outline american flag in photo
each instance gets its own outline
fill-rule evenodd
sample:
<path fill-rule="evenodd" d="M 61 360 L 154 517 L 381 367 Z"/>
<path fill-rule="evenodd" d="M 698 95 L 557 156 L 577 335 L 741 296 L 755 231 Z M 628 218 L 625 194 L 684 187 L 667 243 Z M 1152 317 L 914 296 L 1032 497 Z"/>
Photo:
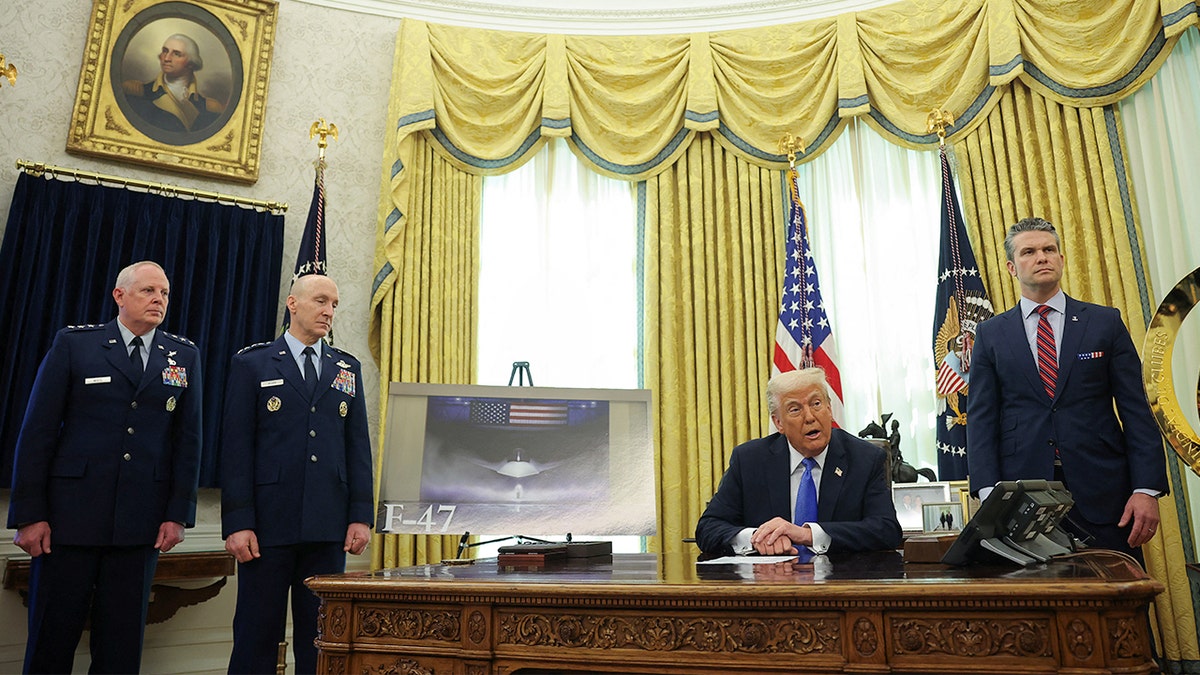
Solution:
<path fill-rule="evenodd" d="M 527 402 L 517 403 L 509 403 L 509 426 L 531 426 L 535 427 L 548 426 L 559 426 L 568 424 L 567 405 L 563 403 L 533 403 Z"/>
<path fill-rule="evenodd" d="M 568 421 L 568 405 L 563 402 L 530 402 L 486 401 L 472 400 L 471 405 L 471 422 L 478 425 L 533 428 L 566 425 Z"/>

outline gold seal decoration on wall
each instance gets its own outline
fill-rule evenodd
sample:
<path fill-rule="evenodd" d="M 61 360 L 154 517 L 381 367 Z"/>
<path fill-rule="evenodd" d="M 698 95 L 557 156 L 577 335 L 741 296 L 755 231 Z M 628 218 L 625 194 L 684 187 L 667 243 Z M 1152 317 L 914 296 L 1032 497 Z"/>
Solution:
<path fill-rule="evenodd" d="M 176 399 L 173 395 L 166 400 L 165 406 L 167 412 L 172 412 L 176 409 Z"/>
<path fill-rule="evenodd" d="M 346 417 L 348 413 L 348 406 L 346 402 L 342 401 L 339 405 L 339 413 L 342 418 Z"/>
<path fill-rule="evenodd" d="M 266 407 L 269 412 L 275 412 L 281 409 L 281 400 L 276 396 L 272 396 L 267 402 Z"/>
<path fill-rule="evenodd" d="M 1184 277 L 1165 297 L 1148 327 L 1142 351 L 1143 367 L 1143 381 L 1152 411 L 1167 441 L 1196 474 L 1200 476 L 1200 438 L 1187 420 L 1176 396 L 1172 368 L 1173 348 L 1183 321 L 1189 312 L 1200 300 L 1200 267 Z M 1200 382 L 1197 386 L 1197 402 L 1200 409 Z"/>

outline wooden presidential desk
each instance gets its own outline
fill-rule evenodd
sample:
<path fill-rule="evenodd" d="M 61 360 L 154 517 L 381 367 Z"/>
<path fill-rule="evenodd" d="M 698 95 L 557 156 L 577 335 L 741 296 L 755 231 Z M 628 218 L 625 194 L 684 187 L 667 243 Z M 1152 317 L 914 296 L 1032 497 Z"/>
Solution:
<path fill-rule="evenodd" d="M 971 673 L 1146 673 L 1154 671 L 1148 635 L 1147 606 L 1163 587 L 1119 554 L 1093 550 L 1034 567 L 952 568 L 936 564 L 904 564 L 896 552 L 772 565 L 697 565 L 695 555 L 629 554 L 586 566 L 573 561 L 539 569 L 498 567 L 494 558 L 468 566 L 431 565 L 311 578 L 307 584 L 321 599 L 318 672 L 381 675 L 469 675 L 576 671 L 626 673 L 834 672 Z"/>

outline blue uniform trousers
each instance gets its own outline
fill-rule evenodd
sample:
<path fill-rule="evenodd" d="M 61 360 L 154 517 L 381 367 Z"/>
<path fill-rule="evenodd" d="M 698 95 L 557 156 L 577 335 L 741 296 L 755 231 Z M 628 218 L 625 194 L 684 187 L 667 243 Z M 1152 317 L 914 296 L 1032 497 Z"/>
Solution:
<path fill-rule="evenodd" d="M 319 600 L 304 584 L 304 580 L 313 575 L 342 573 L 345 568 L 345 554 L 342 542 L 314 542 L 284 546 L 260 548 L 260 558 L 238 565 L 238 597 L 233 626 L 234 634 L 234 647 L 229 666 L 229 674 L 268 674 L 276 672 L 278 643 L 283 641 L 289 593 L 291 598 L 293 627 L 293 650 L 296 674 L 316 673 L 317 651 L 314 644 L 317 632 Z"/>

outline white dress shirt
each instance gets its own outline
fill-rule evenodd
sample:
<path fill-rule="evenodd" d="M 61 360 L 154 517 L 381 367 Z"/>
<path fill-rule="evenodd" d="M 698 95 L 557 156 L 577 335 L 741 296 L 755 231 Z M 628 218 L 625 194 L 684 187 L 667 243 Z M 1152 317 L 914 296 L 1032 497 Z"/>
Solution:
<path fill-rule="evenodd" d="M 802 464 L 803 456 L 791 446 L 789 441 L 790 485 L 790 513 L 795 514 L 796 498 L 804 469 Z M 827 552 L 832 539 L 817 522 L 802 523 L 809 527 L 812 533 L 813 543 L 808 548 L 819 555 Z M 735 553 L 743 555 L 755 552 L 749 540 L 757 528 L 744 528 L 736 534 L 731 544 Z M 812 470 L 812 477 L 819 500 L 822 471 L 828 450 L 828 446 L 813 458 L 817 464 Z"/>

